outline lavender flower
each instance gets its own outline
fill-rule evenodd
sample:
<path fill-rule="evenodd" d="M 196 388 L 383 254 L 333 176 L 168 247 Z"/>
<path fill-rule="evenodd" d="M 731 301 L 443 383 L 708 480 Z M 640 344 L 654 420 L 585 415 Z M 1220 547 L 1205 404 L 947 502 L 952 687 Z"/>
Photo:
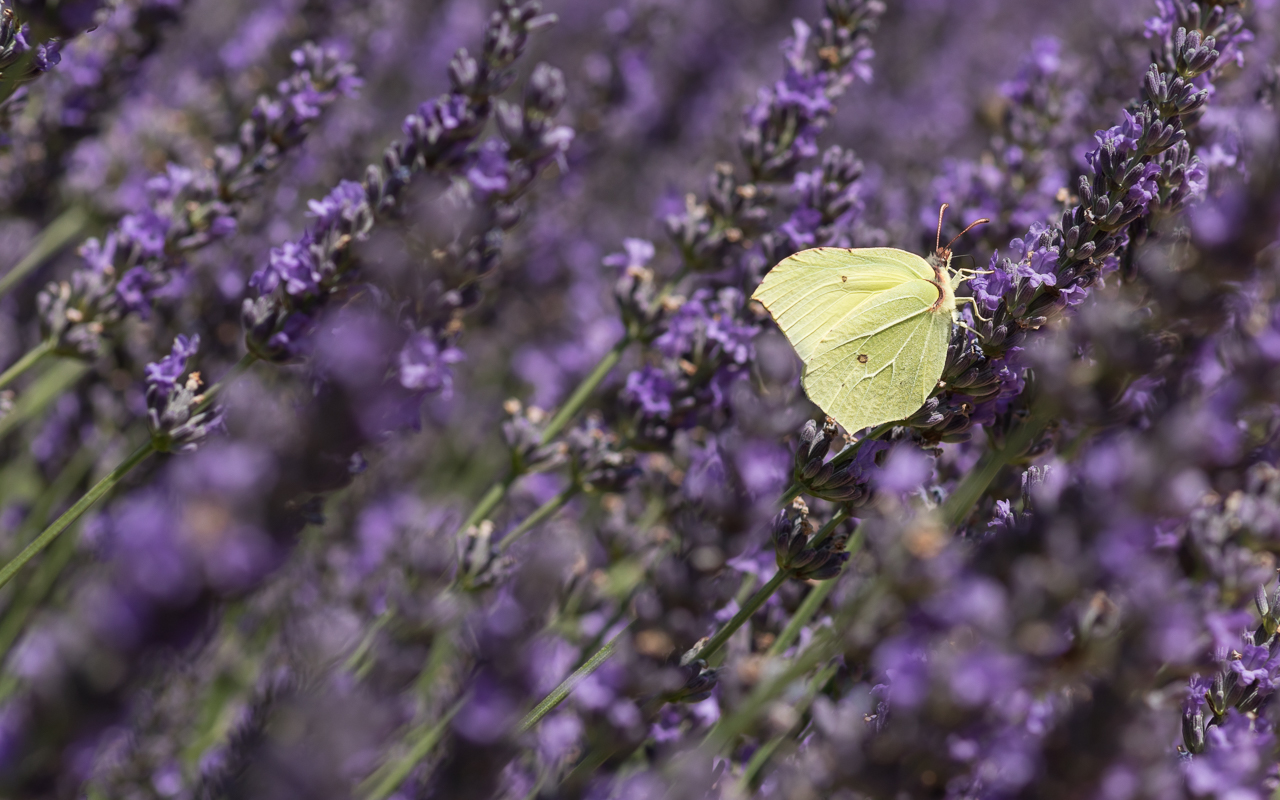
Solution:
<path fill-rule="evenodd" d="M 102 240 L 88 239 L 80 250 L 85 263 L 68 281 L 51 283 L 37 298 L 45 336 L 60 354 L 88 357 L 99 352 L 105 334 L 131 312 L 146 316 L 162 296 L 161 291 L 186 269 L 186 254 L 236 232 L 238 210 L 289 150 L 298 147 L 313 127 L 320 110 L 360 86 L 351 65 L 338 59 L 335 53 L 309 44 L 291 54 L 296 72 L 270 95 L 260 95 L 251 117 L 241 125 L 238 144 L 217 148 L 214 169 L 191 169 L 172 164 L 146 182 L 148 207 L 125 216 Z"/>
<path fill-rule="evenodd" d="M 94 17 L 102 3 L 89 1 L 70 4 L 65 8 L 54 11 L 29 4 L 21 18 L 8 3 L 0 11 L 0 72 L 4 73 L 0 88 L 0 102 L 10 102 L 21 85 L 34 79 L 58 64 L 61 59 L 60 51 L 64 40 L 79 35 L 92 26 Z"/>
<path fill-rule="evenodd" d="M 317 314 L 335 292 L 355 279 L 347 246 L 367 238 L 376 220 L 393 210 L 414 174 L 465 165 L 468 184 L 481 196 L 495 195 L 495 236 L 515 224 L 519 216 L 507 205 L 529 185 L 540 169 L 565 149 L 572 137 L 567 129 L 550 127 L 549 120 L 563 102 L 563 84 L 551 67 L 535 70 L 527 91 L 523 112 L 513 106 L 499 106 L 507 143 L 492 140 L 476 148 L 476 140 L 494 107 L 490 97 L 506 89 L 511 79 L 510 66 L 524 49 L 528 34 L 553 22 L 555 17 L 541 14 L 538 3 L 508 3 L 492 17 L 480 61 L 461 49 L 450 63 L 451 92 L 421 105 L 401 126 L 406 138 L 385 150 L 382 166 L 370 165 L 363 183 L 344 181 L 323 200 L 311 206 L 316 222 L 298 241 L 274 250 L 270 264 L 256 272 L 250 283 L 261 295 L 244 303 L 242 318 L 250 351 L 267 360 L 289 360 L 305 353 L 307 334 Z M 518 161 L 507 163 L 508 146 Z"/>
<path fill-rule="evenodd" d="M 211 433 L 221 430 L 223 426 L 223 414 L 217 406 L 210 406 L 199 392 L 203 382 L 198 372 L 192 372 L 184 378 L 188 362 L 196 353 L 199 347 L 199 336 L 187 337 L 180 335 L 175 341 L 170 355 L 146 366 L 146 394 L 148 419 L 156 448 L 163 452 L 175 451 L 188 452 L 195 450 Z"/>

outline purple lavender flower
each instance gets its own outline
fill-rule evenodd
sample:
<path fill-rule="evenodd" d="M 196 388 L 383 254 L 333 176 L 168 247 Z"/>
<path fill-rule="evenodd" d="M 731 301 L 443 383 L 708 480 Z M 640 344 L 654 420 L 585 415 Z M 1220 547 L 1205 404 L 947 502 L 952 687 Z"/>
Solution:
<path fill-rule="evenodd" d="M 1187 787 L 1196 794 L 1220 798 L 1261 798 L 1265 796 L 1258 788 L 1258 778 L 1268 770 L 1263 752 L 1269 752 L 1274 736 L 1263 720 L 1253 720 L 1232 709 L 1224 725 L 1214 727 L 1209 734 L 1210 746 L 1206 755 L 1195 758 L 1186 767 Z"/>
<path fill-rule="evenodd" d="M 272 249 L 267 266 L 252 275 L 249 280 L 249 285 L 262 292 L 270 292 L 282 285 L 288 294 L 298 296 L 318 293 L 321 275 L 317 270 L 308 247 L 303 243 L 286 242 L 280 246 Z"/>
<path fill-rule="evenodd" d="M 1229 665 L 1231 670 L 1239 677 L 1239 682 L 1243 685 L 1248 686 L 1256 682 L 1261 689 L 1273 689 L 1273 673 L 1276 668 L 1276 659 L 1267 647 L 1245 645 L 1240 657 L 1232 660 Z"/>
<path fill-rule="evenodd" d="M 212 168 L 194 169 L 171 164 L 145 182 L 147 207 L 125 215 L 99 246 L 93 239 L 86 243 L 84 267 L 68 282 L 50 284 L 37 298 L 46 335 L 62 354 L 88 356 L 99 352 L 105 334 L 131 312 L 145 314 L 153 304 L 175 299 L 164 292 L 182 285 L 178 279 L 186 265 L 184 254 L 226 237 L 237 231 L 236 215 L 268 172 L 277 167 L 288 150 L 299 146 L 314 126 L 318 111 L 359 86 L 351 65 L 338 59 L 335 53 L 308 44 L 294 52 L 295 75 L 279 84 L 276 95 L 261 95 L 251 118 L 242 124 L 237 145 L 219 147 Z M 290 98 L 307 97 L 307 103 L 289 105 Z"/>
<path fill-rule="evenodd" d="M 194 356 L 199 348 L 199 336 L 189 337 L 180 334 L 174 342 L 170 355 L 164 357 L 158 362 L 148 364 L 146 368 L 146 381 L 149 388 L 154 388 L 159 392 L 166 394 L 178 386 L 181 378 L 185 372 L 187 360 Z"/>
<path fill-rule="evenodd" d="M 223 411 L 218 407 L 209 405 L 199 391 L 203 383 L 198 372 L 193 372 L 182 380 L 187 371 L 187 362 L 199 351 L 199 335 L 190 337 L 178 335 L 169 355 L 146 366 L 146 388 L 147 410 L 153 442 L 158 450 L 188 452 L 195 450 L 207 437 L 223 429 Z"/>
<path fill-rule="evenodd" d="M 651 365 L 628 375 L 623 397 L 634 402 L 645 416 L 664 418 L 670 415 L 673 409 L 672 396 L 676 388 L 675 384 L 666 377 L 665 373 Z"/>
<path fill-rule="evenodd" d="M 610 254 L 603 259 L 603 264 L 610 267 L 644 269 L 655 256 L 655 247 L 650 241 L 636 238 L 628 238 L 623 240 L 624 252 Z"/>
<path fill-rule="evenodd" d="M 381 166 L 371 164 L 362 183 L 343 181 L 323 200 L 311 206 L 317 222 L 297 240 L 292 252 L 308 252 L 316 290 L 309 283 L 303 292 L 275 291 L 282 281 L 268 276 L 278 268 L 271 264 L 255 273 L 256 299 L 246 298 L 240 312 L 250 350 L 263 359 L 285 361 L 303 354 L 305 333 L 315 325 L 315 314 L 342 286 L 356 279 L 347 247 L 368 238 L 377 220 L 396 208 L 401 196 L 416 173 L 463 167 L 470 182 L 482 196 L 494 195 L 496 205 L 490 206 L 491 228 L 475 241 L 476 259 L 494 259 L 498 251 L 490 244 L 518 222 L 520 214 L 506 204 L 528 188 L 540 170 L 563 153 L 571 139 L 548 122 L 564 101 L 562 80 L 552 68 L 534 69 L 522 108 L 508 107 L 502 129 L 508 143 L 477 141 L 493 108 L 489 98 L 507 87 L 507 69 L 523 48 L 528 33 L 549 24 L 555 18 L 542 15 L 536 2 L 509 4 L 491 20 L 491 37 L 479 63 L 464 49 L 457 51 L 451 65 L 452 92 L 421 105 L 402 125 L 405 139 L 387 148 Z M 521 156 L 520 164 L 503 167 L 508 144 Z"/>
<path fill-rule="evenodd" d="M 429 393 L 438 393 L 447 400 L 453 393 L 453 377 L 449 365 L 461 362 L 466 356 L 453 346 L 442 346 L 434 339 L 421 332 L 411 334 L 398 356 L 398 374 L 400 384 L 407 389 Z"/>

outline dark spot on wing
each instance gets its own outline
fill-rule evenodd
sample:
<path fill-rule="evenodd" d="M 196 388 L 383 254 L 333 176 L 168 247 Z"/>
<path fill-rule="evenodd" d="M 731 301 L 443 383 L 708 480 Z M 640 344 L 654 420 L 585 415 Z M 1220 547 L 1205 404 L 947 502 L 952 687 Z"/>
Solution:
<path fill-rule="evenodd" d="M 847 282 L 847 276 L 841 275 L 843 276 L 840 276 L 842 282 Z"/>
<path fill-rule="evenodd" d="M 864 364 L 868 362 L 868 355 L 864 354 L 859 354 L 857 357 L 858 362 Z"/>

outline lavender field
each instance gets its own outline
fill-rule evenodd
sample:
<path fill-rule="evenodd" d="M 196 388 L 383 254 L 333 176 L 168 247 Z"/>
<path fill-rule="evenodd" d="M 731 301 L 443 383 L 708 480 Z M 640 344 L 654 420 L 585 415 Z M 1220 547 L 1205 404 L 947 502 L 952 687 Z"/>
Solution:
<path fill-rule="evenodd" d="M 1280 0 L 4 0 L 0 26 L 0 796 L 5 798 L 781 800 L 1280 798 L 1280 394 Z M 933 395 L 907 419 L 844 431 L 804 395 L 801 360 L 753 292 L 773 265 L 803 249 L 893 247 L 924 255 L 981 217 L 990 220 L 955 240 L 955 266 L 973 270 Z"/>

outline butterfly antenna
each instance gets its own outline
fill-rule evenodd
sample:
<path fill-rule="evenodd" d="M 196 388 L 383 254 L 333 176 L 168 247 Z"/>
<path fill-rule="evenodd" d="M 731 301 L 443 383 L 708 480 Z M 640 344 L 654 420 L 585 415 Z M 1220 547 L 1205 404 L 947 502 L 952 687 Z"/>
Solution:
<path fill-rule="evenodd" d="M 972 229 L 978 225 L 990 223 L 990 219 L 986 218 L 982 218 L 973 222 L 951 240 L 948 244 L 946 249 L 950 249 L 952 244 Z"/>
<path fill-rule="evenodd" d="M 946 203 L 943 203 L 940 208 L 938 217 L 937 234 L 935 244 L 935 251 L 941 249 L 940 244 L 941 227 L 942 225 L 943 215 L 945 211 L 950 205 Z"/>

